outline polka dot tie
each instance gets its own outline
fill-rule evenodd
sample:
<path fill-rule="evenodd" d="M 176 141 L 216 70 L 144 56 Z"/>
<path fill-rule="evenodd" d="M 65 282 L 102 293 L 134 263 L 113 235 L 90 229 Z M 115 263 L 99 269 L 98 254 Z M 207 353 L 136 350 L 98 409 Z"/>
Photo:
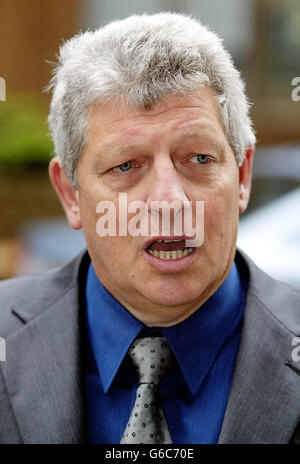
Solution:
<path fill-rule="evenodd" d="M 166 339 L 162 337 L 148 337 L 135 340 L 129 350 L 129 354 L 137 370 L 139 377 L 139 382 L 137 390 L 135 403 L 120 443 L 125 444 L 172 444 L 172 441 L 167 423 L 159 399 L 158 385 L 166 370 L 170 367 L 173 357 L 170 347 Z"/>

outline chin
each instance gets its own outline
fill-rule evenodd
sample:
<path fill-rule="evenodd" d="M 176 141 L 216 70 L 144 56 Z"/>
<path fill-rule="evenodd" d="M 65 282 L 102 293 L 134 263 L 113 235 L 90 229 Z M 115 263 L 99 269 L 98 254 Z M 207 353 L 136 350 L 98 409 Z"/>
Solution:
<path fill-rule="evenodd" d="M 197 288 L 197 292 L 195 292 L 195 285 L 192 289 L 190 283 L 187 285 L 179 285 L 177 282 L 177 285 L 169 285 L 169 286 L 160 284 L 160 285 L 150 289 L 144 289 L 143 294 L 145 298 L 153 304 L 165 306 L 178 306 L 189 305 L 198 300 L 201 301 L 201 289 Z"/>

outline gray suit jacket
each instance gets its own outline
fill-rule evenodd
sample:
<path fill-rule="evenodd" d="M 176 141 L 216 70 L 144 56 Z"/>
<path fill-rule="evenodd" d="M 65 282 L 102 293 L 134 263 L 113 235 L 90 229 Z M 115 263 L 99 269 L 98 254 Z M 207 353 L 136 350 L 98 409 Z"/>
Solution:
<path fill-rule="evenodd" d="M 31 276 L 0 282 L 0 335 L 6 339 L 6 362 L 0 362 L 0 443 L 87 443 L 87 418 L 85 406 L 83 340 L 84 300 L 84 284 L 90 256 L 85 252 L 63 268 Z M 218 443 L 300 443 L 300 361 L 292 360 L 292 339 L 300 334 L 300 290 L 274 280 L 258 269 L 248 257 L 238 252 L 236 259 L 238 266 L 249 272 L 250 281 L 246 304 L 241 342 L 237 358 L 232 386 Z"/>

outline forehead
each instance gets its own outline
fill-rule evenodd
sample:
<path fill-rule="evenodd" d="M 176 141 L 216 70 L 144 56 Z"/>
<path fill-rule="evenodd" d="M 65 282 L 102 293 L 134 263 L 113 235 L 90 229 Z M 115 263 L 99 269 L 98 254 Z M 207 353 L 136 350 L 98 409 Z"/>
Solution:
<path fill-rule="evenodd" d="M 203 87 L 191 95 L 179 96 L 168 95 L 160 101 L 153 105 L 150 110 L 141 109 L 133 107 L 120 97 L 115 97 L 104 104 L 95 104 L 90 107 L 88 125 L 88 132 L 87 143 L 98 142 L 102 141 L 109 143 L 121 139 L 137 139 L 141 136 L 145 137 L 148 133 L 164 135 L 169 131 L 174 137 L 178 131 L 194 134 L 198 130 L 203 132 L 210 133 L 215 137 L 219 136 L 224 136 L 225 132 L 219 110 L 213 90 L 207 87 Z"/>

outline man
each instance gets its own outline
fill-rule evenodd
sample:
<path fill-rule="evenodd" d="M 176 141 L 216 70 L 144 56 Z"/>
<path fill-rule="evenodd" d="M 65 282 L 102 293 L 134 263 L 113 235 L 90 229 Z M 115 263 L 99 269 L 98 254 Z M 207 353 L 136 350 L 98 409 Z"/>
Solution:
<path fill-rule="evenodd" d="M 251 260 L 236 249 L 239 214 L 247 208 L 251 183 L 251 170 L 255 141 L 242 81 L 217 36 L 195 20 L 178 14 L 162 13 L 151 16 L 134 16 L 95 31 L 78 35 L 63 45 L 51 86 L 53 93 L 49 121 L 56 153 L 50 164 L 50 177 L 72 228 L 84 230 L 88 250 L 64 268 L 1 283 L 1 335 L 6 341 L 7 361 L 1 363 L 1 395 L 0 442 L 7 443 L 299 443 L 300 390 L 299 363 L 293 355 L 293 341 L 299 333 L 300 290 L 272 279 L 257 268 Z M 176 204 L 178 208 L 171 217 L 171 233 L 128 233 L 134 210 L 129 208 L 125 232 L 107 233 L 100 228 L 104 212 L 113 205 L 116 218 L 125 218 L 119 195 L 125 195 L 129 206 L 136 201 L 145 206 L 146 215 L 161 223 L 167 212 L 163 207 L 153 214 L 155 202 L 165 201 L 164 206 Z M 172 232 L 177 216 L 187 217 L 191 211 L 195 233 Z M 200 228 L 204 228 L 204 239 L 197 243 L 191 241 Z M 203 216 L 196 214 L 199 203 L 204 206 Z"/>

